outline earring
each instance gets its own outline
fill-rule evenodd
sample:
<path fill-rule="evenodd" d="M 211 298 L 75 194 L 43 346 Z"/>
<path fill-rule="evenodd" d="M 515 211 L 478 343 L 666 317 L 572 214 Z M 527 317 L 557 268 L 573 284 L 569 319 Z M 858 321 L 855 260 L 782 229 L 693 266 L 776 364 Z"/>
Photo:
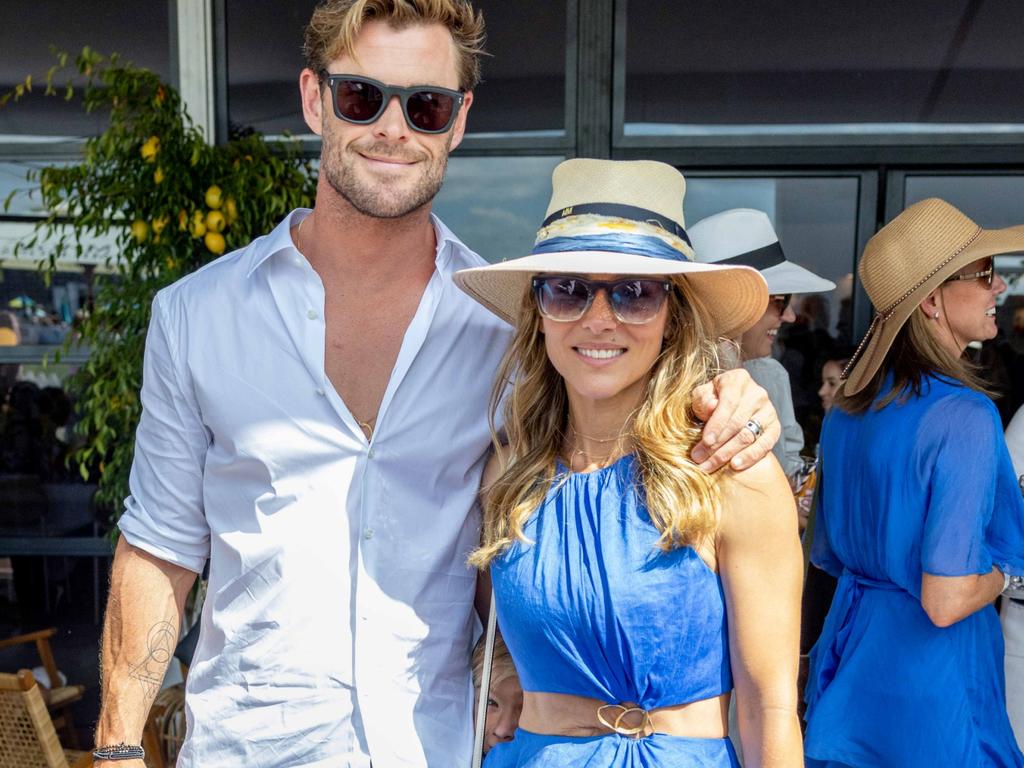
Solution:
<path fill-rule="evenodd" d="M 933 315 L 933 319 L 938 320 L 940 316 L 939 312 L 937 310 Z"/>

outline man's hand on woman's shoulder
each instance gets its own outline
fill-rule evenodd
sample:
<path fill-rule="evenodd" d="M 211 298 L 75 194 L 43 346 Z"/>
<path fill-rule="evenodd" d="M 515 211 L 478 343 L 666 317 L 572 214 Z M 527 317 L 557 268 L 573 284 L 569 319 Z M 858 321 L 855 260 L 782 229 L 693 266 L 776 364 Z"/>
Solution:
<path fill-rule="evenodd" d="M 765 390 L 754 381 L 746 370 L 739 368 L 721 373 L 710 382 L 695 388 L 693 395 L 693 409 L 696 416 L 705 422 L 702 441 L 693 448 L 692 457 L 705 472 L 713 472 L 728 464 L 735 470 L 742 470 L 752 466 L 769 453 L 781 435 L 781 425 Z M 746 425 L 751 421 L 760 426 L 762 433 L 758 436 Z"/>

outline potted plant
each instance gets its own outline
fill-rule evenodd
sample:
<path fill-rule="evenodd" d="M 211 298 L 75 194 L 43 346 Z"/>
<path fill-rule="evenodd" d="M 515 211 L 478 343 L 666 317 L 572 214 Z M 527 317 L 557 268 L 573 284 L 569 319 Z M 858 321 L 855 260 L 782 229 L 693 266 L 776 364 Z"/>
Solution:
<path fill-rule="evenodd" d="M 110 276 L 96 276 L 93 298 L 67 343 L 85 345 L 91 352 L 68 386 L 76 402 L 78 446 L 71 456 L 82 478 L 99 482 L 98 502 L 118 517 L 126 495 L 136 427 L 141 412 L 140 395 L 143 350 L 153 296 L 160 289 L 223 254 L 272 229 L 289 209 L 313 204 L 316 180 L 314 167 L 293 144 L 271 143 L 255 132 L 239 133 L 222 145 L 209 145 L 189 118 L 176 91 L 151 72 L 85 48 L 75 59 L 61 52 L 42 81 L 28 77 L 0 99 L 0 108 L 14 108 L 18 99 L 36 87 L 69 100 L 79 91 L 84 109 L 109 113 L 109 124 L 101 134 L 85 141 L 83 158 L 72 165 L 45 167 L 33 173 L 49 216 L 40 221 L 25 248 L 46 242 L 54 244 L 41 268 L 50 276 L 70 253 L 82 253 L 84 238 L 116 237 L 118 256 L 108 261 Z M 57 77 L 68 76 L 68 83 L 58 86 Z"/>

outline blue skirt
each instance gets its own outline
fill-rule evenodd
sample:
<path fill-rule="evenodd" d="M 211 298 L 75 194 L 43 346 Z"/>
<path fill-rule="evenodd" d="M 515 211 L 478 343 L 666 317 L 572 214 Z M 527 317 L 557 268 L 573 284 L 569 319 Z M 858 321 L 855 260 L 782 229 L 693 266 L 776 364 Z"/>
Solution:
<path fill-rule="evenodd" d="M 543 735 L 517 729 L 512 741 L 500 744 L 491 749 L 484 762 L 485 768 L 648 768 L 741 768 L 729 739 L 688 738 L 659 733 L 640 738 L 627 737 L 616 734 L 582 737 Z"/>

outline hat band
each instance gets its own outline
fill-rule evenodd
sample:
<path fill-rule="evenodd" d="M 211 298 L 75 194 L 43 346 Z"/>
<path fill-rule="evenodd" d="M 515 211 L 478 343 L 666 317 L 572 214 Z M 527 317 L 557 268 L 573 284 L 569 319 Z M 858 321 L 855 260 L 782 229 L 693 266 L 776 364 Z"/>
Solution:
<path fill-rule="evenodd" d="M 764 247 L 735 256 L 714 262 L 721 265 L 738 265 L 751 267 L 760 271 L 786 262 L 780 243 L 777 241 Z"/>
<path fill-rule="evenodd" d="M 624 204 L 602 203 L 591 203 L 571 206 L 556 211 L 548 216 L 542 223 L 542 229 L 548 226 L 555 221 L 573 216 L 591 214 L 631 220 L 656 226 L 682 239 L 692 248 L 692 244 L 683 226 L 677 222 L 648 209 Z"/>
<path fill-rule="evenodd" d="M 672 247 L 656 237 L 618 233 L 596 235 L 562 236 L 550 238 L 536 243 L 530 255 L 565 252 L 594 251 L 629 254 L 675 261 L 690 261 L 684 253 Z"/>

